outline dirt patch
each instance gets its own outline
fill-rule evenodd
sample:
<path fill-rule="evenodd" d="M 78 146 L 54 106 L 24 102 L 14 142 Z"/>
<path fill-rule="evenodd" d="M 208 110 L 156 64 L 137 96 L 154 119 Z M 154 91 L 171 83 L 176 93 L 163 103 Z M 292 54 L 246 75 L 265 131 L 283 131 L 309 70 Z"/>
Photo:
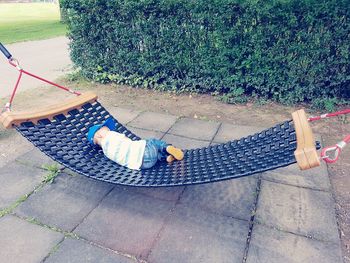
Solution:
<path fill-rule="evenodd" d="M 264 105 L 259 105 L 252 103 L 245 105 L 231 105 L 225 104 L 208 95 L 186 94 L 179 95 L 171 93 L 161 92 L 115 85 L 101 85 L 82 81 L 71 83 L 63 80 L 63 83 L 77 90 L 84 91 L 90 90 L 98 94 L 99 100 L 106 108 L 121 107 L 142 111 L 166 112 L 173 115 L 180 116 L 231 123 L 231 124 L 269 127 L 286 120 L 291 119 L 291 113 L 301 107 L 289 107 L 271 103 Z M 333 194 L 336 201 L 336 210 L 342 243 L 344 258 L 345 263 L 350 261 L 350 146 L 343 151 L 340 161 L 336 164 L 328 166 L 331 181 L 333 189 Z M 20 94 L 16 97 L 14 110 L 25 110 L 55 103 L 72 95 L 67 94 L 59 90 L 45 87 L 39 89 L 26 91 Z M 322 135 L 324 145 L 332 145 L 344 138 L 346 134 L 350 133 L 350 122 L 349 118 L 334 118 L 314 123 L 312 125 L 314 132 Z M 0 130 L 4 136 L 9 136 L 8 132 L 4 135 L 2 127 Z M 0 103 L 4 104 L 6 100 L 2 99 Z M 310 109 L 306 110 L 310 113 Z"/>

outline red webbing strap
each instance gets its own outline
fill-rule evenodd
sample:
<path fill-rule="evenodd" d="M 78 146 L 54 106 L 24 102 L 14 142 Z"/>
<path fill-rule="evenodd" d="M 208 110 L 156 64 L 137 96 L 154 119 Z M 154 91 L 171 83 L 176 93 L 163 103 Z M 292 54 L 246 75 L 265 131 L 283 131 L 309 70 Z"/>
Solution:
<path fill-rule="evenodd" d="M 57 87 L 73 94 L 77 95 L 81 95 L 81 93 L 70 89 L 55 83 L 43 78 L 33 74 L 27 71 L 20 67 L 19 63 L 16 59 L 12 58 L 11 58 L 7 61 L 9 61 L 9 64 L 15 67 L 16 67 L 19 72 L 19 75 L 16 83 L 12 93 L 10 99 L 8 103 L 6 103 L 5 108 L 6 111 L 10 111 L 11 106 L 13 101 L 20 82 L 23 73 L 29 76 L 37 79 L 44 82 L 56 87 Z"/>
<path fill-rule="evenodd" d="M 323 115 L 308 118 L 308 122 L 309 120 L 310 122 L 322 119 L 336 116 L 350 113 L 350 109 L 346 109 L 344 110 L 343 110 L 331 113 L 321 114 Z"/>
<path fill-rule="evenodd" d="M 30 76 L 40 80 L 49 84 L 57 87 L 73 94 L 77 95 L 81 95 L 81 93 L 70 89 L 55 83 L 40 77 L 33 74 L 22 69 L 22 72 Z"/>
<path fill-rule="evenodd" d="M 341 141 L 334 145 L 323 148 L 321 152 L 321 159 L 322 159 L 327 163 L 334 163 L 338 160 L 342 150 L 349 142 L 350 144 L 350 134 L 349 134 Z M 323 114 L 319 116 L 311 117 L 307 120 L 310 121 L 310 122 L 326 118 L 333 117 L 345 114 L 349 114 L 350 113 L 350 109 L 343 109 L 345 110 L 338 111 L 336 112 Z M 333 157 L 329 156 L 329 152 L 330 153 L 333 152 Z"/>

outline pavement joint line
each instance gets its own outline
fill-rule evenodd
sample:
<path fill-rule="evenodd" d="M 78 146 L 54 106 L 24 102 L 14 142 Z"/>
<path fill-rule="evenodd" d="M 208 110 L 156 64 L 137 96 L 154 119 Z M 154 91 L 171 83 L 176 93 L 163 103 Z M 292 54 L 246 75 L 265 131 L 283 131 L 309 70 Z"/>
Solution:
<path fill-rule="evenodd" d="M 325 190 L 319 189 L 309 188 L 311 187 L 299 186 L 295 185 L 282 182 L 280 182 L 269 179 L 262 178 L 262 180 L 275 184 L 285 185 L 296 188 L 302 188 L 302 189 L 314 191 L 326 193 L 330 193 L 330 192 Z"/>
<path fill-rule="evenodd" d="M 117 251 L 107 247 L 105 247 L 99 244 L 92 241 L 86 239 L 82 237 L 79 238 L 79 239 L 84 242 L 88 243 L 88 244 L 99 248 L 105 250 L 109 251 L 117 255 L 123 256 L 133 260 L 137 262 L 140 262 L 137 258 L 136 256 L 121 252 Z M 140 261 L 145 263 L 147 263 L 144 261 Z"/>
<path fill-rule="evenodd" d="M 171 133 L 168 133 L 171 128 L 175 125 L 177 121 L 180 117 L 177 117 L 176 121 L 170 126 L 171 127 L 166 130 L 168 131 L 162 131 L 154 129 L 143 128 L 134 126 L 133 125 L 129 125 L 129 124 L 132 120 L 125 124 L 126 127 L 127 125 L 127 128 L 133 128 L 145 131 L 150 131 L 162 133 L 164 134 L 162 137 L 163 138 L 165 134 L 170 134 Z M 182 136 L 180 137 L 184 137 L 190 139 L 196 139 L 194 138 Z M 170 135 L 174 135 L 176 134 L 172 134 Z M 135 119 L 137 118 L 136 116 Z"/>
<path fill-rule="evenodd" d="M 279 184 L 295 187 L 304 189 L 309 190 L 317 191 L 327 193 L 331 192 L 329 190 L 313 188 L 314 187 L 302 186 L 294 185 L 290 183 L 278 181 L 276 178 L 276 180 L 268 178 L 262 178 L 262 180 L 274 183 Z"/>
<path fill-rule="evenodd" d="M 161 140 L 166 134 L 180 137 L 193 140 L 205 142 L 209 142 L 209 143 L 213 142 L 213 140 L 218 132 L 218 129 L 216 132 L 213 138 L 209 140 L 195 138 L 182 135 L 180 135 L 172 133 L 169 132 L 174 125 L 180 120 L 188 117 L 180 116 L 176 116 L 177 118 L 175 122 L 170 127 L 167 131 L 160 131 L 155 129 L 151 129 L 145 128 L 136 127 L 132 125 L 124 124 L 129 127 L 146 131 L 150 131 L 163 133 L 163 137 L 162 135 Z M 221 121 L 219 126 L 220 128 L 222 124 Z M 129 123 L 132 121 L 128 122 Z M 210 122 L 212 121 L 207 121 Z M 136 116 L 135 118 L 137 118 Z"/>
<path fill-rule="evenodd" d="M 147 254 L 146 253 L 145 259 L 147 260 L 150 255 L 152 252 L 155 246 L 159 240 L 161 236 L 161 234 L 165 228 L 167 223 L 170 221 L 171 217 L 174 213 L 176 207 L 180 202 L 180 200 L 185 191 L 187 187 L 186 185 L 179 195 L 172 208 L 171 208 L 170 212 L 165 219 L 163 224 L 152 243 Z"/>
<path fill-rule="evenodd" d="M 132 122 L 133 121 L 137 118 L 142 114 L 148 111 L 144 110 L 142 111 L 140 111 L 134 118 L 127 122 L 123 124 L 125 126 Z M 136 128 L 135 126 L 134 128 Z"/>
<path fill-rule="evenodd" d="M 44 178 L 42 181 L 45 184 L 49 183 L 50 184 L 54 181 L 57 176 L 63 172 L 64 168 L 64 167 L 59 168 L 57 164 L 52 164 L 54 165 L 50 165 L 44 166 L 43 164 L 43 169 L 49 172 Z"/>
<path fill-rule="evenodd" d="M 47 164 L 42 164 L 41 166 L 37 165 L 34 164 L 29 161 L 29 162 L 19 160 L 17 159 L 24 155 L 28 154 L 30 152 L 34 150 L 32 149 L 30 149 L 19 156 L 14 160 L 15 162 L 24 166 L 35 168 L 37 168 L 43 170 L 48 170 L 43 166 Z M 34 148 L 34 149 L 38 149 L 34 146 L 33 144 Z M 58 165 L 58 164 L 56 161 L 55 163 Z"/>
<path fill-rule="evenodd" d="M 89 211 L 81 220 L 71 231 L 72 233 L 81 223 L 85 222 L 84 221 L 92 212 L 93 211 L 97 208 L 106 197 L 107 196 L 115 189 L 115 186 L 113 186 L 110 191 L 107 192 L 99 201 L 94 208 Z"/>
<path fill-rule="evenodd" d="M 42 178 L 41 182 L 35 186 L 33 190 L 21 196 L 14 202 L 8 206 L 0 210 L 0 218 L 8 214 L 13 214 L 13 212 L 18 206 L 24 202 L 33 194 L 43 188 L 47 184 L 53 182 L 51 181 L 60 174 L 61 170 L 59 169 L 55 172 L 53 172 L 48 170 L 50 173 Z"/>
<path fill-rule="evenodd" d="M 182 135 L 175 134 L 171 133 L 168 133 L 166 134 L 171 135 L 179 137 L 188 139 L 197 141 L 206 142 L 210 143 L 212 141 L 210 140 L 200 139 L 186 136 Z"/>
<path fill-rule="evenodd" d="M 101 249 L 109 251 L 117 255 L 120 255 L 128 258 L 133 260 L 137 262 L 141 262 L 148 263 L 144 261 L 140 261 L 136 256 L 121 252 L 117 251 L 107 247 L 105 247 L 99 244 L 89 240 L 82 237 L 79 237 L 79 241 L 80 240 L 89 244 L 90 245 L 97 247 Z"/>
<path fill-rule="evenodd" d="M 86 242 L 91 245 L 110 251 L 111 251 L 116 254 L 124 256 L 132 259 L 136 258 L 135 256 L 120 252 L 104 246 L 98 244 L 78 235 L 78 234 L 71 232 L 74 230 L 70 231 L 66 231 L 57 227 L 51 226 L 43 223 L 33 217 L 29 217 L 21 216 L 15 213 L 12 214 L 12 215 L 22 220 L 24 220 L 29 223 L 34 224 L 47 229 L 60 233 L 64 235 L 64 238 L 59 242 L 56 245 L 63 242 L 65 238 L 72 238 L 78 240 L 80 240 Z"/>
<path fill-rule="evenodd" d="M 78 173 L 73 171 L 70 169 L 66 167 L 63 167 L 62 172 L 70 176 L 75 177 L 73 176 L 78 176 L 78 175 L 80 176 L 80 174 L 78 174 Z"/>
<path fill-rule="evenodd" d="M 172 133 L 169 132 L 172 127 L 177 123 L 177 121 L 186 117 L 177 117 L 177 119 L 175 123 L 165 132 L 154 129 L 143 128 L 137 127 L 128 124 L 131 122 L 131 121 L 124 125 L 128 127 L 146 131 L 150 131 L 163 133 L 163 135 L 161 138 L 161 139 L 166 135 L 171 135 L 180 137 L 193 140 L 205 142 L 209 142 L 211 146 L 212 143 L 223 144 L 236 140 L 238 139 L 228 140 L 224 142 L 218 141 L 214 141 L 215 137 L 219 131 L 219 129 L 222 125 L 223 123 L 221 122 L 213 138 L 209 140 L 204 139 L 200 139 L 187 136 L 183 135 L 180 135 Z"/>
<path fill-rule="evenodd" d="M 41 165 L 42 166 L 40 166 L 30 162 L 29 160 L 29 162 L 18 160 L 16 157 L 15 162 L 24 166 L 35 168 L 37 168 L 43 170 L 48 170 L 46 169 Z"/>
<path fill-rule="evenodd" d="M 132 120 L 129 121 L 122 125 L 127 126 L 134 128 L 143 130 L 152 131 L 160 132 L 164 133 L 164 131 L 160 131 L 155 129 L 151 129 L 136 127 L 132 125 L 129 125 L 131 122 L 138 118 L 141 114 L 149 112 L 152 113 L 157 113 L 159 112 L 155 112 L 144 110 L 142 111 L 135 116 Z M 182 118 L 183 117 L 169 114 L 160 113 L 162 114 L 176 117 L 176 119 L 175 121 L 168 130 L 169 131 L 178 120 Z"/>
<path fill-rule="evenodd" d="M 240 139 L 230 139 L 232 140 L 228 140 L 224 142 L 220 141 L 213 141 L 211 145 L 212 146 L 224 144 L 230 143 L 234 141 L 238 141 Z"/>
<path fill-rule="evenodd" d="M 309 235 L 304 234 L 282 229 L 277 227 L 273 227 L 273 226 L 263 222 L 258 222 L 260 221 L 256 220 L 256 223 L 263 225 L 272 229 L 273 229 L 298 236 L 307 238 L 321 242 L 329 243 L 333 244 L 337 244 L 338 243 L 327 240 L 322 239 Z M 333 189 L 330 189 L 331 192 L 319 190 L 320 189 L 314 189 L 296 186 L 294 185 L 287 185 L 291 187 L 292 187 L 305 189 L 308 190 L 321 192 L 330 194 L 334 205 L 333 206 L 333 212 L 335 213 L 337 228 L 339 240 L 341 239 L 340 227 L 338 221 L 336 210 L 336 203 L 333 194 Z M 274 184 L 280 184 L 285 185 L 282 183 L 278 183 L 276 182 L 263 179 L 264 180 L 270 182 Z M 328 177 L 329 175 L 328 171 L 327 169 Z"/>
<path fill-rule="evenodd" d="M 294 235 L 300 237 L 309 239 L 324 243 L 331 244 L 339 245 L 338 244 L 338 243 L 333 241 L 327 240 L 326 240 L 309 235 L 304 234 L 300 233 L 297 233 L 293 231 L 287 230 L 277 227 L 270 225 L 258 220 L 256 220 L 255 223 L 261 225 L 270 229 L 271 229 L 285 233 Z"/>
<path fill-rule="evenodd" d="M 174 126 L 178 121 L 179 120 L 181 119 L 181 115 L 180 117 L 176 116 L 176 120 L 175 121 L 167 130 L 168 131 L 163 132 L 163 134 L 161 138 L 162 139 L 166 136 L 164 135 L 170 134 L 169 131 L 170 131 L 173 126 L 174 128 Z"/>
<path fill-rule="evenodd" d="M 242 218 L 229 215 L 222 214 L 217 212 L 213 209 L 207 208 L 203 206 L 198 205 L 199 208 L 203 211 L 209 214 L 218 216 L 222 217 L 236 220 L 245 222 L 249 222 L 249 220 L 247 219 Z M 184 205 L 189 208 L 191 208 L 185 203 L 181 203 L 181 201 L 179 201 L 179 203 Z M 235 180 L 234 178 L 233 180 Z"/>
<path fill-rule="evenodd" d="M 43 263 L 53 254 L 57 252 L 59 248 L 62 243 L 66 238 L 64 235 L 63 237 L 56 245 L 52 247 L 47 255 L 43 258 L 41 262 Z"/>
<path fill-rule="evenodd" d="M 210 144 L 208 145 L 212 145 L 213 142 L 220 129 L 222 126 L 222 122 L 220 122 L 218 127 L 215 133 L 210 141 Z"/>
<path fill-rule="evenodd" d="M 202 210 L 209 214 L 218 216 L 226 218 L 228 218 L 245 222 L 248 222 L 249 220 L 243 218 L 227 215 L 221 214 L 212 209 L 201 206 L 199 206 Z M 142 192 L 136 192 L 132 194 L 135 194 L 140 195 L 158 200 L 169 202 L 171 202 L 171 201 L 161 198 L 148 195 Z M 178 202 L 176 199 L 176 204 L 182 204 L 188 207 L 186 204 L 187 203 L 182 203 L 180 200 L 182 195 L 186 188 L 191 187 L 191 185 L 186 185 L 183 191 L 179 196 Z M 225 180 L 228 181 L 230 180 Z M 234 178 L 233 180 L 235 180 Z"/>
<path fill-rule="evenodd" d="M 132 128 L 145 131 L 150 131 L 155 132 L 164 133 L 164 131 L 155 130 L 155 129 L 142 128 L 126 124 L 125 123 L 126 128 Z"/>
<path fill-rule="evenodd" d="M 259 174 L 259 177 L 257 181 L 256 188 L 255 193 L 256 191 L 256 196 L 254 201 L 254 205 L 251 212 L 251 215 L 249 223 L 249 227 L 246 240 L 246 245 L 244 251 L 243 257 L 242 259 L 242 263 L 246 263 L 248 255 L 250 244 L 252 237 L 253 229 L 254 227 L 255 217 L 258 205 L 259 198 L 261 190 L 261 183 L 262 179 L 261 178 L 261 174 Z"/>
<path fill-rule="evenodd" d="M 50 230 L 56 232 L 63 234 L 65 237 L 69 237 L 77 239 L 80 239 L 80 237 L 74 233 L 61 229 L 57 227 L 42 223 L 37 219 L 33 217 L 21 216 L 14 212 L 12 215 L 20 219 L 32 224 L 37 225 Z"/>

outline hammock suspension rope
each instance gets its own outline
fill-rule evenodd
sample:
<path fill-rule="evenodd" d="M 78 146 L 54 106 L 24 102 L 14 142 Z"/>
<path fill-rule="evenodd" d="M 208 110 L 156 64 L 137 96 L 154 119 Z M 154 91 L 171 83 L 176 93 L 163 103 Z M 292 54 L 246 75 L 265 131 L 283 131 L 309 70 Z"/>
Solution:
<path fill-rule="evenodd" d="M 49 84 L 76 95 L 81 95 L 81 93 L 68 88 L 48 80 L 29 72 L 23 69 L 20 65 L 18 60 L 12 57 L 12 54 L 8 60 L 9 64 L 16 68 L 19 72 L 19 74 L 14 88 L 11 95 L 10 100 L 6 103 L 3 111 L 11 111 L 11 107 L 15 96 L 19 85 L 23 74 L 25 74 L 29 76 L 37 79 L 41 81 Z"/>

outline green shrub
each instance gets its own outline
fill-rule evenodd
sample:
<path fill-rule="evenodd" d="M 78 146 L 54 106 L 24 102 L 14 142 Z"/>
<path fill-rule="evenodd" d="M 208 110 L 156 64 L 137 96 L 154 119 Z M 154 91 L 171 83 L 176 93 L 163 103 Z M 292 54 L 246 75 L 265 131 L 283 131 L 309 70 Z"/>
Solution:
<path fill-rule="evenodd" d="M 75 64 L 80 67 L 84 76 L 102 82 L 113 82 L 165 90 L 207 92 L 219 94 L 228 101 L 244 99 L 246 95 L 288 103 L 324 101 L 350 98 L 350 0 L 157 0 L 63 0 L 61 4 L 65 11 L 69 26 L 71 43 L 71 57 Z"/>

